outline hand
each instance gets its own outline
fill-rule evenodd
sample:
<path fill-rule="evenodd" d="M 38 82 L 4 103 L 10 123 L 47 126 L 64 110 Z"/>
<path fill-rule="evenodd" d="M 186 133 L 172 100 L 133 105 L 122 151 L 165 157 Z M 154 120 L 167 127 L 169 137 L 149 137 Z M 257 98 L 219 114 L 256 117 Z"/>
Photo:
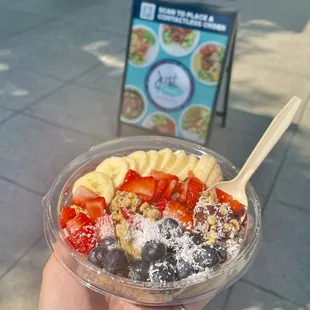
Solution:
<path fill-rule="evenodd" d="M 180 310 L 180 306 L 162 307 L 150 307 L 134 305 L 126 302 L 116 297 L 112 297 L 99 294 L 87 288 L 73 278 L 59 263 L 53 255 L 49 260 L 44 269 L 38 310 L 121 310 Z M 201 310 L 208 301 L 204 300 L 196 303 L 188 304 L 184 306 L 186 310 Z"/>

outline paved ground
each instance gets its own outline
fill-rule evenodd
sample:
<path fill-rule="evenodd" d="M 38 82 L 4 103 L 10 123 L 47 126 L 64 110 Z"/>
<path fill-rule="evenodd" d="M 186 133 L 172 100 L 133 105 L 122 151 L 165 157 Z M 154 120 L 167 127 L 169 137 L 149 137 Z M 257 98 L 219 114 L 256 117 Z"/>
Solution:
<path fill-rule="evenodd" d="M 36 308 L 40 285 L 42 268 L 50 255 L 43 236 L 41 198 L 48 190 L 53 179 L 65 164 L 92 145 L 115 136 L 119 91 L 128 23 L 129 2 L 124 0 L 0 0 L 0 237 L 0 308 L 4 310 L 28 310 Z M 222 129 L 215 125 L 209 147 L 221 153 L 238 166 L 242 164 L 274 115 L 292 95 L 299 95 L 305 103 L 294 124 L 261 167 L 253 180 L 259 194 L 263 208 L 264 240 L 259 256 L 248 274 L 233 287 L 217 296 L 206 310 L 285 310 L 310 309 L 310 236 L 309 232 L 310 212 L 309 204 L 310 194 L 310 101 L 306 100 L 310 90 L 310 25 L 309 20 L 310 0 L 272 0 L 248 0 L 226 1 L 215 1 L 224 6 L 239 8 L 242 15 L 232 82 L 232 89 L 227 129 Z"/>

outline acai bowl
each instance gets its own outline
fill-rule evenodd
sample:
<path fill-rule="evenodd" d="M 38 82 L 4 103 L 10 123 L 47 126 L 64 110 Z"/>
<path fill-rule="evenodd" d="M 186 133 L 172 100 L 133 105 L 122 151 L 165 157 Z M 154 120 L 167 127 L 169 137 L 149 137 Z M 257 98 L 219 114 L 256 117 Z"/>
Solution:
<path fill-rule="evenodd" d="M 132 303 L 155 306 L 184 304 L 212 297 L 221 290 L 230 286 L 246 272 L 253 261 L 259 249 L 261 230 L 261 214 L 259 201 L 251 183 L 246 188 L 249 204 L 245 210 L 241 208 L 232 200 L 222 201 L 223 195 L 217 197 L 203 197 L 206 188 L 221 179 L 230 180 L 239 172 L 230 162 L 215 152 L 196 144 L 173 138 L 153 136 L 144 136 L 112 140 L 94 147 L 68 164 L 54 181 L 50 190 L 43 200 L 44 210 L 44 226 L 46 238 L 51 250 L 63 267 L 84 285 L 101 294 L 109 294 L 123 298 Z M 103 191 L 97 189 L 96 185 L 88 185 L 93 173 L 106 176 Z M 83 195 L 78 195 L 83 187 L 96 195 L 85 200 Z M 65 208 L 74 209 L 72 213 L 67 219 L 59 218 Z M 115 169 L 118 161 L 123 168 L 123 161 L 115 158 L 120 158 L 126 160 L 128 169 Z M 133 231 L 122 239 L 123 226 Z M 129 194 L 134 203 L 130 202 L 122 196 L 124 192 Z M 86 248 L 82 245 L 85 238 L 91 240 Z M 236 243 L 227 251 L 229 244 L 235 239 Z M 92 234 L 97 234 L 99 224 L 99 236 L 93 238 Z M 130 246 L 127 239 L 134 240 Z M 168 187 L 166 181 L 158 181 L 168 178 Z M 161 190 L 155 191 L 161 183 Z M 112 194 L 110 186 L 115 186 Z M 117 201 L 123 204 L 118 207 Z M 101 196 L 105 197 L 105 205 Z M 218 230 L 214 226 L 222 227 Z"/>

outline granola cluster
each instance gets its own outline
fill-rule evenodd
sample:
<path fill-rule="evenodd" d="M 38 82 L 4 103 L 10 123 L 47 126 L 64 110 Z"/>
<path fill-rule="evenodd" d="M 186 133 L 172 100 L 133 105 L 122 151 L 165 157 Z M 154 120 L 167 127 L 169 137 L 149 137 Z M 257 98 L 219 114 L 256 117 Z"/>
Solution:
<path fill-rule="evenodd" d="M 117 191 L 115 196 L 111 203 L 110 207 L 110 211 L 113 219 L 116 224 L 115 228 L 117 236 L 123 249 L 125 249 L 128 254 L 136 257 L 141 255 L 140 251 L 135 247 L 133 243 L 134 235 L 134 228 L 130 225 L 129 225 L 121 211 L 122 207 L 132 211 L 137 212 L 142 215 L 147 219 L 154 221 L 160 220 L 162 216 L 159 210 L 152 205 L 146 202 L 142 203 L 142 202 L 138 195 L 128 192 L 121 191 Z"/>
<path fill-rule="evenodd" d="M 213 246 L 220 242 L 224 241 L 229 243 L 233 240 L 237 239 L 241 228 L 241 224 L 240 218 L 236 216 L 231 207 L 229 203 L 219 203 L 216 197 L 212 193 L 208 193 L 208 195 L 203 194 L 200 198 L 194 211 L 195 231 L 201 234 L 206 244 Z"/>

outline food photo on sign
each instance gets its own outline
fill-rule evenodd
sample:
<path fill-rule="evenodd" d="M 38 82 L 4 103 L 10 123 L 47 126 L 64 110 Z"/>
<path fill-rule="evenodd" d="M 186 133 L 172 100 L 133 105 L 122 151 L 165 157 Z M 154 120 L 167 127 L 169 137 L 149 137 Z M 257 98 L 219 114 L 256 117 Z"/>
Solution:
<path fill-rule="evenodd" d="M 123 82 L 120 111 L 120 122 L 143 128 L 164 135 L 179 137 L 183 139 L 205 144 L 209 133 L 222 81 L 223 69 L 225 65 L 236 29 L 236 13 L 226 13 L 204 5 L 176 4 L 157 1 L 153 2 L 145 2 L 137 0 L 133 3 L 131 23 L 128 42 L 126 65 Z"/>

